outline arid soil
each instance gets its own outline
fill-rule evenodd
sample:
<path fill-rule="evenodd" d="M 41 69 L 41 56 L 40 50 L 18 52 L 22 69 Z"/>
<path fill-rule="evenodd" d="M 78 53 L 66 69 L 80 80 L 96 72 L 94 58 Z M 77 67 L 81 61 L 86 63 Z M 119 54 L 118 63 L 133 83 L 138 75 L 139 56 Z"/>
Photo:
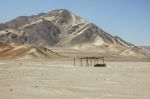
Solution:
<path fill-rule="evenodd" d="M 19 59 L 17 60 L 1 60 L 0 63 L 0 99 L 150 99 L 150 62 L 106 62 L 107 66 L 105 67 L 82 67 L 78 65 L 73 67 L 73 61 L 70 59 L 58 59 L 60 60 L 53 59 L 49 60 L 39 59 L 33 59 L 35 60 L 29 59 Z"/>

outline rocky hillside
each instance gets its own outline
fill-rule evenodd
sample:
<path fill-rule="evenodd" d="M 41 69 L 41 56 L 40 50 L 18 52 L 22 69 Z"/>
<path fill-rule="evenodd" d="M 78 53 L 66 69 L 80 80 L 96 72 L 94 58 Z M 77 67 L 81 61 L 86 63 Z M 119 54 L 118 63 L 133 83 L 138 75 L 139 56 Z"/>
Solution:
<path fill-rule="evenodd" d="M 138 46 L 146 50 L 150 50 L 150 46 Z"/>
<path fill-rule="evenodd" d="M 24 58 L 49 58 L 53 59 L 54 58 L 58 58 L 63 57 L 57 53 L 54 52 L 49 49 L 43 47 L 37 46 L 22 45 L 22 46 L 11 47 L 11 48 L 1 50 L 0 53 L 0 58 L 5 59 L 9 59 Z"/>
<path fill-rule="evenodd" d="M 18 17 L 8 22 L 0 24 L 0 42 L 6 43 L 21 44 L 36 45 L 54 47 L 68 47 L 78 49 L 98 48 L 98 50 L 96 51 L 103 50 L 104 53 L 108 53 L 122 55 L 144 55 L 145 53 L 139 48 L 132 44 L 125 41 L 119 37 L 110 35 L 110 34 L 104 31 L 100 28 L 94 24 L 87 21 L 78 16 L 77 16 L 69 11 L 64 9 L 59 9 L 46 13 L 42 13 L 37 15 L 29 16 L 24 16 Z"/>

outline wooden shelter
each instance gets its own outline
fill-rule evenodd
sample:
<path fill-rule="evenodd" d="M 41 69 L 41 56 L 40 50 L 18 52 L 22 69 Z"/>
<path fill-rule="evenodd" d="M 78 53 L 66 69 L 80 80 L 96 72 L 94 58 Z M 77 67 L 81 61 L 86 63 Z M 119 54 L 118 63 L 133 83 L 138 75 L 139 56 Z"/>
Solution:
<path fill-rule="evenodd" d="M 80 66 L 85 66 L 89 67 L 87 66 L 101 67 L 105 67 L 106 65 L 104 61 L 104 57 L 82 57 L 80 58 L 74 58 L 74 66 L 76 66 L 77 62 L 76 61 L 78 60 L 80 64 Z"/>

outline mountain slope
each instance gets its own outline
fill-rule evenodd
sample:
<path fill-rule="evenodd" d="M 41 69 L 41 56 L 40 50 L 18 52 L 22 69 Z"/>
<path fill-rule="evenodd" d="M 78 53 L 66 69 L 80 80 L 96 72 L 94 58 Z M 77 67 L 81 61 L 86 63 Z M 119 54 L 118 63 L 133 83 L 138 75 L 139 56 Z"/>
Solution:
<path fill-rule="evenodd" d="M 98 48 L 98 50 L 96 51 L 103 50 L 103 53 L 109 53 L 118 55 L 131 55 L 130 52 L 133 55 L 144 55 L 144 52 L 139 48 L 134 45 L 123 40 L 119 37 L 113 36 L 108 33 L 104 31 L 100 28 L 96 26 L 96 25 L 85 20 L 67 10 L 63 9 L 58 9 L 47 13 L 42 13 L 37 15 L 31 16 L 26 16 L 18 17 L 15 19 L 11 21 L 1 24 L 0 25 L 0 42 L 9 43 L 34 45 L 47 46 L 53 46 L 53 47 L 57 46 L 74 48 L 79 49 Z"/>
<path fill-rule="evenodd" d="M 59 54 L 52 51 L 46 48 L 40 46 L 36 46 L 22 45 L 23 46 L 19 46 L 13 47 L 9 49 L 7 49 L 0 51 L 0 58 L 7 59 L 24 58 L 58 58 L 62 56 L 60 55 Z"/>

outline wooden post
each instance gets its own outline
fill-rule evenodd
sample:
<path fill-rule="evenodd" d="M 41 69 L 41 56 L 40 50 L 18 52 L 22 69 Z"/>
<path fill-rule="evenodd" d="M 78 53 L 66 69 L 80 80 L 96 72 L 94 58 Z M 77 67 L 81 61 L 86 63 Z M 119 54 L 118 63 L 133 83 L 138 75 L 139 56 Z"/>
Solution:
<path fill-rule="evenodd" d="M 87 65 L 87 57 L 86 59 L 86 67 Z"/>
<path fill-rule="evenodd" d="M 95 64 L 95 58 L 93 59 L 94 61 L 94 66 Z"/>
<path fill-rule="evenodd" d="M 88 58 L 86 58 L 86 66 L 89 66 Z"/>
<path fill-rule="evenodd" d="M 90 66 L 92 66 L 92 59 L 90 59 Z"/>
<path fill-rule="evenodd" d="M 74 60 L 74 67 L 76 65 L 75 62 L 75 57 Z"/>
<path fill-rule="evenodd" d="M 104 63 L 104 56 L 103 58 L 103 65 Z"/>
<path fill-rule="evenodd" d="M 83 66 L 82 59 L 81 57 L 81 66 Z"/>
<path fill-rule="evenodd" d="M 87 63 L 89 67 L 89 61 L 87 57 Z"/>
<path fill-rule="evenodd" d="M 98 59 L 96 59 L 97 63 L 98 65 Z"/>

